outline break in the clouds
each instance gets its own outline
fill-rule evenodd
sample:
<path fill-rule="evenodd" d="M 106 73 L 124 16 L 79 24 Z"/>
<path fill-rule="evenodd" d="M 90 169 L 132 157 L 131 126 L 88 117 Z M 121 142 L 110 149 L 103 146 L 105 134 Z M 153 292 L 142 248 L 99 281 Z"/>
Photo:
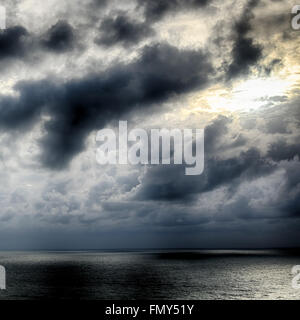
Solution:
<path fill-rule="evenodd" d="M 101 1 L 53 1 L 45 3 L 23 0 L 18 2 L 4 1 L 3 5 L 7 7 L 7 29 L 0 31 L 0 176 L 0 248 L 37 248 L 188 247 L 270 247 L 299 245 L 300 152 L 299 139 L 299 34 L 291 29 L 289 23 L 292 1 L 247 0 L 239 1 L 196 0 L 184 1 L 151 0 Z M 96 161 L 96 131 L 105 127 L 116 128 L 119 120 L 128 120 L 129 128 L 205 128 L 205 167 L 202 176 L 185 176 L 184 165 L 127 166 L 121 165 L 100 166 Z"/>

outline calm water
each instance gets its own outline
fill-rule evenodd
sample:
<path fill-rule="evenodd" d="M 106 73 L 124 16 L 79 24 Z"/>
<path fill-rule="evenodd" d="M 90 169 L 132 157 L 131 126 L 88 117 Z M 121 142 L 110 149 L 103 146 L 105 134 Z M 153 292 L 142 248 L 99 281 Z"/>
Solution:
<path fill-rule="evenodd" d="M 0 299 L 69 299 L 73 298 L 90 299 L 256 299 L 300 299 L 300 290 L 294 290 L 291 286 L 292 275 L 291 268 L 295 265 L 300 264 L 300 254 L 275 251 L 201 251 L 146 251 L 122 252 L 0 252 L 0 264 L 6 268 L 7 276 L 7 291 L 0 291 Z"/>

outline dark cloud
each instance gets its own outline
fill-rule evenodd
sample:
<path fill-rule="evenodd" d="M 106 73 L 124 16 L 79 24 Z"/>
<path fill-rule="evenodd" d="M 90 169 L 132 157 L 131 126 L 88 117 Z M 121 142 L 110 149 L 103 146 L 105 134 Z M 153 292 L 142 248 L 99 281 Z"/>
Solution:
<path fill-rule="evenodd" d="M 274 160 L 274 161 L 291 160 L 297 156 L 300 158 L 300 144 L 288 144 L 285 140 L 281 139 L 281 140 L 274 143 L 270 145 L 268 152 L 268 156 Z"/>
<path fill-rule="evenodd" d="M 159 20 L 169 13 L 187 9 L 202 8 L 206 6 L 211 0 L 138 0 L 139 5 L 144 8 L 144 14 L 147 21 L 152 21 L 154 22 Z"/>
<path fill-rule="evenodd" d="M 264 70 L 263 70 L 268 77 L 274 69 L 281 65 L 282 65 L 282 63 L 281 59 L 273 59 L 268 65 L 263 67 Z"/>
<path fill-rule="evenodd" d="M 7 59 L 20 59 L 24 61 L 29 57 L 42 50 L 51 51 L 54 53 L 61 53 L 73 49 L 75 46 L 75 32 L 69 23 L 65 21 L 59 21 L 50 28 L 43 36 L 37 36 L 31 33 L 22 26 L 16 26 L 8 28 L 0 32 L 0 60 Z"/>
<path fill-rule="evenodd" d="M 108 0 L 92 0 L 92 4 L 96 6 L 97 7 L 103 7 L 107 5 L 108 4 Z"/>
<path fill-rule="evenodd" d="M 0 96 L 0 128 L 3 130 L 24 130 L 24 127 L 30 127 L 40 114 L 42 106 L 46 105 L 49 100 L 48 92 L 54 91 L 53 87 L 50 91 L 50 83 L 47 81 L 40 81 L 42 82 L 32 83 L 21 82 L 14 88 L 20 93 L 20 97 L 4 96 Z"/>
<path fill-rule="evenodd" d="M 219 116 L 217 119 L 210 124 L 206 126 L 205 131 L 205 151 L 206 153 L 210 153 L 217 149 L 219 146 L 220 148 L 221 139 L 224 135 L 228 133 L 228 126 L 232 121 L 232 119 L 228 117 L 223 116 Z"/>
<path fill-rule="evenodd" d="M 100 30 L 101 34 L 95 41 L 98 45 L 112 46 L 118 44 L 120 44 L 126 47 L 137 43 L 146 38 L 154 33 L 153 29 L 146 23 L 139 22 L 131 19 L 124 15 L 120 15 L 114 18 L 108 17 L 103 20 L 100 26 Z"/>
<path fill-rule="evenodd" d="M 40 142 L 43 149 L 42 160 L 43 164 L 51 168 L 64 168 L 76 154 L 84 149 L 85 138 L 92 130 L 102 127 L 106 122 L 123 117 L 126 112 L 138 107 L 143 107 L 156 103 L 160 103 L 174 95 L 181 94 L 200 88 L 206 85 L 213 70 L 206 55 L 200 51 L 183 50 L 167 45 L 155 45 L 143 49 L 139 58 L 128 64 L 114 66 L 99 74 L 90 75 L 82 79 L 69 81 L 65 83 L 57 83 L 49 80 L 19 83 L 16 88 L 19 93 L 19 97 L 0 97 L 0 128 L 5 129 L 17 129 L 21 126 L 30 125 L 42 112 L 48 114 L 51 119 L 45 123 L 46 134 Z"/>
<path fill-rule="evenodd" d="M 259 45 L 255 44 L 253 39 L 247 35 L 252 30 L 251 21 L 254 17 L 252 11 L 258 4 L 260 0 L 250 0 L 247 5 L 241 18 L 234 26 L 234 42 L 232 52 L 232 61 L 228 69 L 227 76 L 229 80 L 240 75 L 248 73 L 251 66 L 255 65 L 262 56 L 262 49 Z"/>
<path fill-rule="evenodd" d="M 233 191 L 240 183 L 269 174 L 275 170 L 276 166 L 262 156 L 257 149 L 252 148 L 245 152 L 241 152 L 238 156 L 227 159 L 220 159 L 216 157 L 206 157 L 204 171 L 202 175 L 198 176 L 186 176 L 184 166 L 180 165 L 162 166 L 155 166 L 150 168 L 143 179 L 142 183 L 135 196 L 135 199 L 142 200 L 179 201 L 192 200 L 195 194 L 198 194 L 211 191 L 221 186 L 230 186 Z"/>
<path fill-rule="evenodd" d="M 49 29 L 45 35 L 44 38 L 41 43 L 44 46 L 48 49 L 52 51 L 59 52 L 64 52 L 72 49 L 74 45 L 75 38 L 75 34 L 73 29 L 72 27 L 68 22 L 64 21 L 59 21 Z"/>
<path fill-rule="evenodd" d="M 253 148 L 234 157 L 227 159 L 220 159 L 213 157 L 206 159 L 205 170 L 201 176 L 185 176 L 183 166 L 151 166 L 141 180 L 141 184 L 137 189 L 133 199 L 139 201 L 158 201 L 158 203 L 167 203 L 165 207 L 172 206 L 171 211 L 178 210 L 178 215 L 168 214 L 168 210 L 159 209 L 160 215 L 164 217 L 164 225 L 170 225 L 176 219 L 178 226 L 187 224 L 192 225 L 197 223 L 189 218 L 201 217 L 205 220 L 208 216 L 210 221 L 218 221 L 222 223 L 222 229 L 230 221 L 235 222 L 240 228 L 240 222 L 237 223 L 237 219 L 250 220 L 259 220 L 266 219 L 266 221 L 299 217 L 300 208 L 299 165 L 299 160 L 294 158 L 290 155 L 290 161 L 281 161 L 289 156 L 278 157 L 276 162 L 264 156 L 256 149 Z M 207 200 L 213 207 L 207 206 L 205 198 L 210 199 L 210 193 L 219 189 L 224 194 L 223 203 Z M 265 188 L 261 183 L 265 184 L 267 180 L 276 185 L 264 194 Z M 188 213 L 191 208 L 197 211 L 196 215 Z M 256 179 L 258 186 L 256 191 L 253 183 Z M 180 209 L 183 204 L 184 210 L 180 215 Z M 247 185 L 246 189 L 241 186 Z M 197 203 L 198 208 L 194 207 Z M 198 197 L 205 193 L 202 197 Z"/>
<path fill-rule="evenodd" d="M 279 191 L 277 195 L 271 200 L 270 207 L 281 216 L 288 218 L 296 217 L 299 218 L 300 214 L 300 187 L 299 183 L 300 179 L 300 164 L 299 160 L 294 159 L 294 160 L 289 159 L 289 161 L 285 161 L 281 162 L 281 169 L 284 170 L 284 178 L 279 182 L 280 188 L 277 188 Z M 272 212 L 271 216 L 275 214 Z M 299 145 L 298 147 L 298 153 L 299 151 Z M 290 155 L 288 155 L 284 158 L 286 158 Z"/>
<path fill-rule="evenodd" d="M 127 120 L 133 112 L 139 119 L 138 111 L 149 114 L 147 109 L 206 86 L 211 78 L 217 80 L 230 79 L 249 73 L 254 66 L 260 75 L 266 77 L 273 71 L 282 67 L 288 57 L 276 55 L 276 51 L 262 60 L 275 36 L 281 41 L 280 33 L 290 27 L 289 13 L 267 13 L 267 3 L 262 1 L 261 14 L 254 17 L 254 10 L 260 3 L 252 0 L 247 3 L 241 16 L 237 17 L 229 38 L 227 25 L 220 26 L 229 20 L 217 21 L 212 33 L 217 37 L 219 51 L 212 57 L 202 51 L 184 50 L 164 44 L 148 46 L 129 56 L 137 57 L 130 61 L 120 50 L 122 63 L 110 62 L 112 57 L 109 49 L 98 56 L 98 48 L 87 40 L 84 44 L 93 46 L 91 55 L 89 50 L 59 71 L 54 64 L 35 66 L 37 73 L 28 73 L 28 78 L 37 79 L 41 72 L 57 72 L 59 78 L 17 82 L 14 95 L 0 95 L 0 129 L 5 139 L 1 139 L 2 178 L 9 183 L 10 167 L 17 165 L 13 182 L 0 195 L 2 209 L 0 243 L 5 247 L 17 240 L 23 246 L 27 243 L 30 250 L 35 242 L 38 247 L 53 244 L 65 248 L 65 238 L 72 235 L 71 247 L 111 246 L 149 246 L 150 240 L 143 240 L 132 233 L 137 229 L 146 237 L 152 237 L 158 242 L 158 234 L 172 238 L 171 244 L 186 245 L 242 246 L 241 239 L 249 239 L 248 245 L 285 244 L 284 240 L 275 241 L 272 236 L 289 238 L 289 244 L 299 243 L 300 182 L 299 111 L 299 99 L 291 98 L 299 93 L 295 89 L 290 96 L 280 95 L 260 98 L 269 107 L 242 114 L 246 122 L 238 124 L 239 115 L 233 111 L 233 117 L 220 116 L 205 127 L 205 169 L 201 176 L 185 176 L 185 165 L 134 167 L 130 174 L 118 168 L 92 168 L 87 162 L 91 160 L 84 157 L 79 171 L 53 174 L 29 165 L 19 148 L 22 138 L 9 147 L 8 142 L 15 140 L 15 133 L 22 133 L 42 123 L 42 136 L 39 140 L 41 164 L 47 168 L 62 169 L 85 147 L 86 138 L 93 130 L 100 129 L 115 120 Z M 120 45 L 126 48 L 140 43 L 153 33 L 153 25 L 166 17 L 190 10 L 207 10 L 209 20 L 209 0 L 137 0 L 138 6 L 136 12 L 124 13 L 108 0 L 91 0 L 83 7 L 75 5 L 69 13 L 62 7 L 54 25 L 40 26 L 45 34 L 34 34 L 19 25 L 0 32 L 0 55 L 1 67 L 12 65 L 6 58 L 21 59 L 31 67 L 31 61 L 40 63 L 47 54 L 68 56 L 70 50 L 78 48 L 80 36 L 96 34 L 96 43 L 106 46 Z M 222 61 L 228 61 L 224 78 L 216 78 L 210 61 L 219 66 L 219 52 L 228 53 L 228 45 L 233 43 L 231 54 Z M 78 69 L 71 70 L 73 65 L 80 62 L 84 75 L 74 75 Z M 28 232 L 20 238 L 16 237 L 14 223 L 22 226 L 17 233 Z M 37 138 L 26 136 L 31 141 L 26 148 L 26 155 Z M 99 66 L 106 66 L 107 70 L 90 69 L 100 60 Z M 257 32 L 264 41 L 257 45 L 254 37 Z M 217 6 L 227 14 L 228 3 Z M 20 77 L 26 77 L 28 68 L 20 71 Z M 86 233 L 86 227 L 92 228 L 97 234 Z M 107 234 L 99 243 L 100 230 Z M 75 20 L 74 12 L 83 14 Z M 95 29 L 103 18 L 100 29 Z M 23 167 L 27 170 L 20 176 Z M 49 230 L 56 230 L 50 236 Z M 72 73 L 75 78 L 67 78 Z M 251 147 L 258 141 L 256 148 Z"/>
<path fill-rule="evenodd" d="M 26 38 L 28 34 L 27 30 L 21 26 L 14 26 L 1 31 L 0 32 L 0 61 L 1 59 L 10 58 L 23 58 L 26 52 Z"/>
<path fill-rule="evenodd" d="M 274 133 L 286 134 L 291 133 L 291 132 L 288 127 L 288 121 L 281 119 L 283 118 L 277 117 L 275 117 L 267 120 L 266 129 L 267 133 L 276 134 Z M 284 99 L 283 99 L 284 101 L 286 100 Z M 278 98 L 280 98 L 279 96 Z"/>

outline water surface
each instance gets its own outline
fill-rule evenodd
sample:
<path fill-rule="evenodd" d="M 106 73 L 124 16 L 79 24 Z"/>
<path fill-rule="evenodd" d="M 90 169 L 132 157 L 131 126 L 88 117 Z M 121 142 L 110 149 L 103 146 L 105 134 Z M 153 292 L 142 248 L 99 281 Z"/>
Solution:
<path fill-rule="evenodd" d="M 67 252 L 0 252 L 0 264 L 6 268 L 7 278 L 7 290 L 0 292 L 0 299 L 300 299 L 300 291 L 292 288 L 291 283 L 293 276 L 291 272 L 292 266 L 300 264 L 300 256 L 298 252 L 293 252 L 270 250 L 261 251 L 241 250 L 204 250 L 174 251 L 163 250 L 159 251 L 127 251 L 117 252 L 95 251 Z"/>

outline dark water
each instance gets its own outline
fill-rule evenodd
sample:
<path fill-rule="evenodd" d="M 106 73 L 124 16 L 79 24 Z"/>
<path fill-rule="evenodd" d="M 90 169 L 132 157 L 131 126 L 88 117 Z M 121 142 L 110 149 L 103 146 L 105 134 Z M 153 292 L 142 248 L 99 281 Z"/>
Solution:
<path fill-rule="evenodd" d="M 300 299 L 300 291 L 292 288 L 291 283 L 293 276 L 291 272 L 292 266 L 300 264 L 300 253 L 281 251 L 195 251 L 146 251 L 122 252 L 0 252 L 0 264 L 6 268 L 7 278 L 7 291 L 0 290 L 0 299 L 131 299 Z"/>

